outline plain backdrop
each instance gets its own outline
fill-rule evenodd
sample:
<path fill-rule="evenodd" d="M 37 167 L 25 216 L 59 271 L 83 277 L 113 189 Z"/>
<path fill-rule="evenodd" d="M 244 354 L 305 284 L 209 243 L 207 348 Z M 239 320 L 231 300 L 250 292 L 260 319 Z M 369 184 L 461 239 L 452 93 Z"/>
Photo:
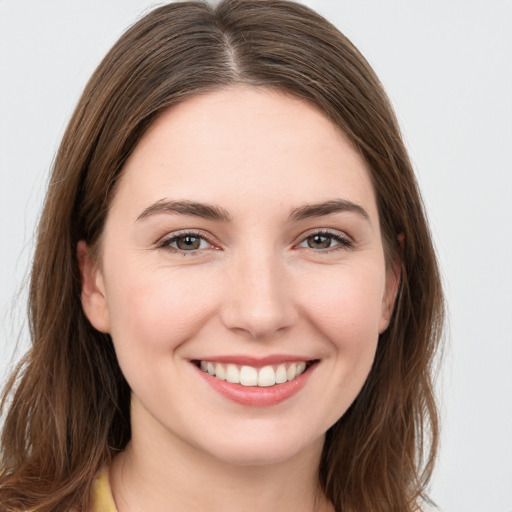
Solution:
<path fill-rule="evenodd" d="M 443 419 L 443 434 L 439 464 L 432 483 L 432 497 L 446 512 L 512 512 L 512 127 L 512 0 L 457 1 L 453 0 L 314 0 L 305 2 L 337 25 L 360 49 L 379 75 L 396 109 L 421 186 L 439 254 L 449 306 L 449 328 L 446 352 L 438 387 Z M 156 3 L 143 0 L 0 0 L 0 380 L 5 381 L 8 369 L 29 343 L 24 326 L 27 271 L 33 247 L 33 236 L 51 164 L 62 133 L 89 75 L 125 28 Z"/>

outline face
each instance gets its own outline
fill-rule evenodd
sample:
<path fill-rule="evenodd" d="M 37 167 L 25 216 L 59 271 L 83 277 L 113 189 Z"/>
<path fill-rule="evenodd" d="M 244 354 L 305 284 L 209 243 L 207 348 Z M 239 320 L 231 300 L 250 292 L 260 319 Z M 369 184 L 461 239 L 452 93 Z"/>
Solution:
<path fill-rule="evenodd" d="M 278 92 L 248 87 L 226 89 L 196 97 L 168 110 L 151 126 L 126 163 L 108 214 L 96 264 L 84 242 L 78 248 L 83 283 L 82 300 L 86 314 L 95 328 L 111 334 L 122 370 L 132 390 L 132 421 L 135 429 L 162 442 L 180 444 L 216 459 L 239 464 L 264 464 L 285 460 L 322 444 L 326 430 L 344 414 L 359 392 L 371 368 L 380 332 L 387 327 L 398 282 L 385 260 L 374 191 L 365 163 L 343 134 L 315 106 Z"/>

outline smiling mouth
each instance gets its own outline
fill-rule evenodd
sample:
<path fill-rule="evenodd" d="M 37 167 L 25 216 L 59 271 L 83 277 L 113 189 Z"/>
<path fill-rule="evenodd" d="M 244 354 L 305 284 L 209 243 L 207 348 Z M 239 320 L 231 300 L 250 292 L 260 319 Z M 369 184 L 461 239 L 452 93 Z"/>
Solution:
<path fill-rule="evenodd" d="M 317 362 L 318 360 L 290 362 L 273 365 L 267 365 L 259 368 L 247 365 L 243 365 L 229 364 L 204 360 L 194 362 L 202 371 L 219 380 L 248 387 L 270 387 L 292 381 L 308 370 L 310 366 Z"/>

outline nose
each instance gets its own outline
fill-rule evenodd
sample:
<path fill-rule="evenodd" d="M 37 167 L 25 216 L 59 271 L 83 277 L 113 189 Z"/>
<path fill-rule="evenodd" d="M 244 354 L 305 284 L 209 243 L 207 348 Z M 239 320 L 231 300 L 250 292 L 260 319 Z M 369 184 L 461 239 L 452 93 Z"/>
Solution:
<path fill-rule="evenodd" d="M 255 254 L 241 256 L 234 261 L 230 269 L 226 292 L 224 298 L 221 313 L 221 318 L 224 325 L 231 330 L 236 330 L 259 339 L 266 338 L 291 327 L 298 321 L 298 312 L 294 302 L 293 292 L 283 263 L 274 255 L 262 252 Z"/>

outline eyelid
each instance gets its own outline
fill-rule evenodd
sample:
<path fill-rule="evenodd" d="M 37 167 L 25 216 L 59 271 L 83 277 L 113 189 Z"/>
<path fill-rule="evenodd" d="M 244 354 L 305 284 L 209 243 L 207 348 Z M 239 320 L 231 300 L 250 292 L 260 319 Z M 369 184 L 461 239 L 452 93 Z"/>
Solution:
<path fill-rule="evenodd" d="M 161 238 L 155 244 L 157 248 L 167 249 L 168 250 L 185 255 L 188 254 L 192 254 L 204 251 L 206 249 L 194 249 L 187 251 L 172 247 L 170 244 L 180 238 L 188 235 L 199 238 L 206 241 L 211 246 L 207 249 L 213 249 L 218 250 L 220 248 L 218 243 L 213 242 L 213 238 L 209 233 L 196 229 L 182 229 L 184 230 L 175 231 L 167 234 Z"/>
<path fill-rule="evenodd" d="M 314 228 L 316 229 L 309 230 L 304 233 L 302 233 L 298 239 L 298 242 L 293 245 L 297 246 L 306 241 L 306 239 L 312 236 L 317 235 L 329 236 L 336 240 L 339 243 L 333 247 L 328 248 L 323 250 L 317 249 L 317 250 L 310 248 L 312 250 L 321 253 L 325 253 L 336 250 L 341 249 L 349 249 L 353 247 L 354 241 L 352 237 L 345 233 L 345 232 L 330 228 Z"/>
<path fill-rule="evenodd" d="M 184 255 L 202 252 L 207 248 L 198 249 L 184 250 L 169 245 L 180 238 L 188 235 L 199 238 L 205 241 L 211 246 L 208 249 L 220 250 L 219 244 L 212 240 L 213 236 L 206 232 L 196 229 L 185 229 L 169 233 L 164 236 L 155 244 L 157 248 L 165 249 Z M 353 247 L 354 242 L 352 238 L 344 232 L 330 228 L 314 228 L 303 233 L 298 237 L 297 242 L 293 244 L 295 248 L 300 248 L 300 244 L 304 242 L 310 237 L 316 235 L 321 235 L 333 238 L 337 243 L 335 246 L 324 249 L 317 249 L 309 248 L 313 251 L 321 253 L 326 253 L 341 249 L 349 249 Z"/>

